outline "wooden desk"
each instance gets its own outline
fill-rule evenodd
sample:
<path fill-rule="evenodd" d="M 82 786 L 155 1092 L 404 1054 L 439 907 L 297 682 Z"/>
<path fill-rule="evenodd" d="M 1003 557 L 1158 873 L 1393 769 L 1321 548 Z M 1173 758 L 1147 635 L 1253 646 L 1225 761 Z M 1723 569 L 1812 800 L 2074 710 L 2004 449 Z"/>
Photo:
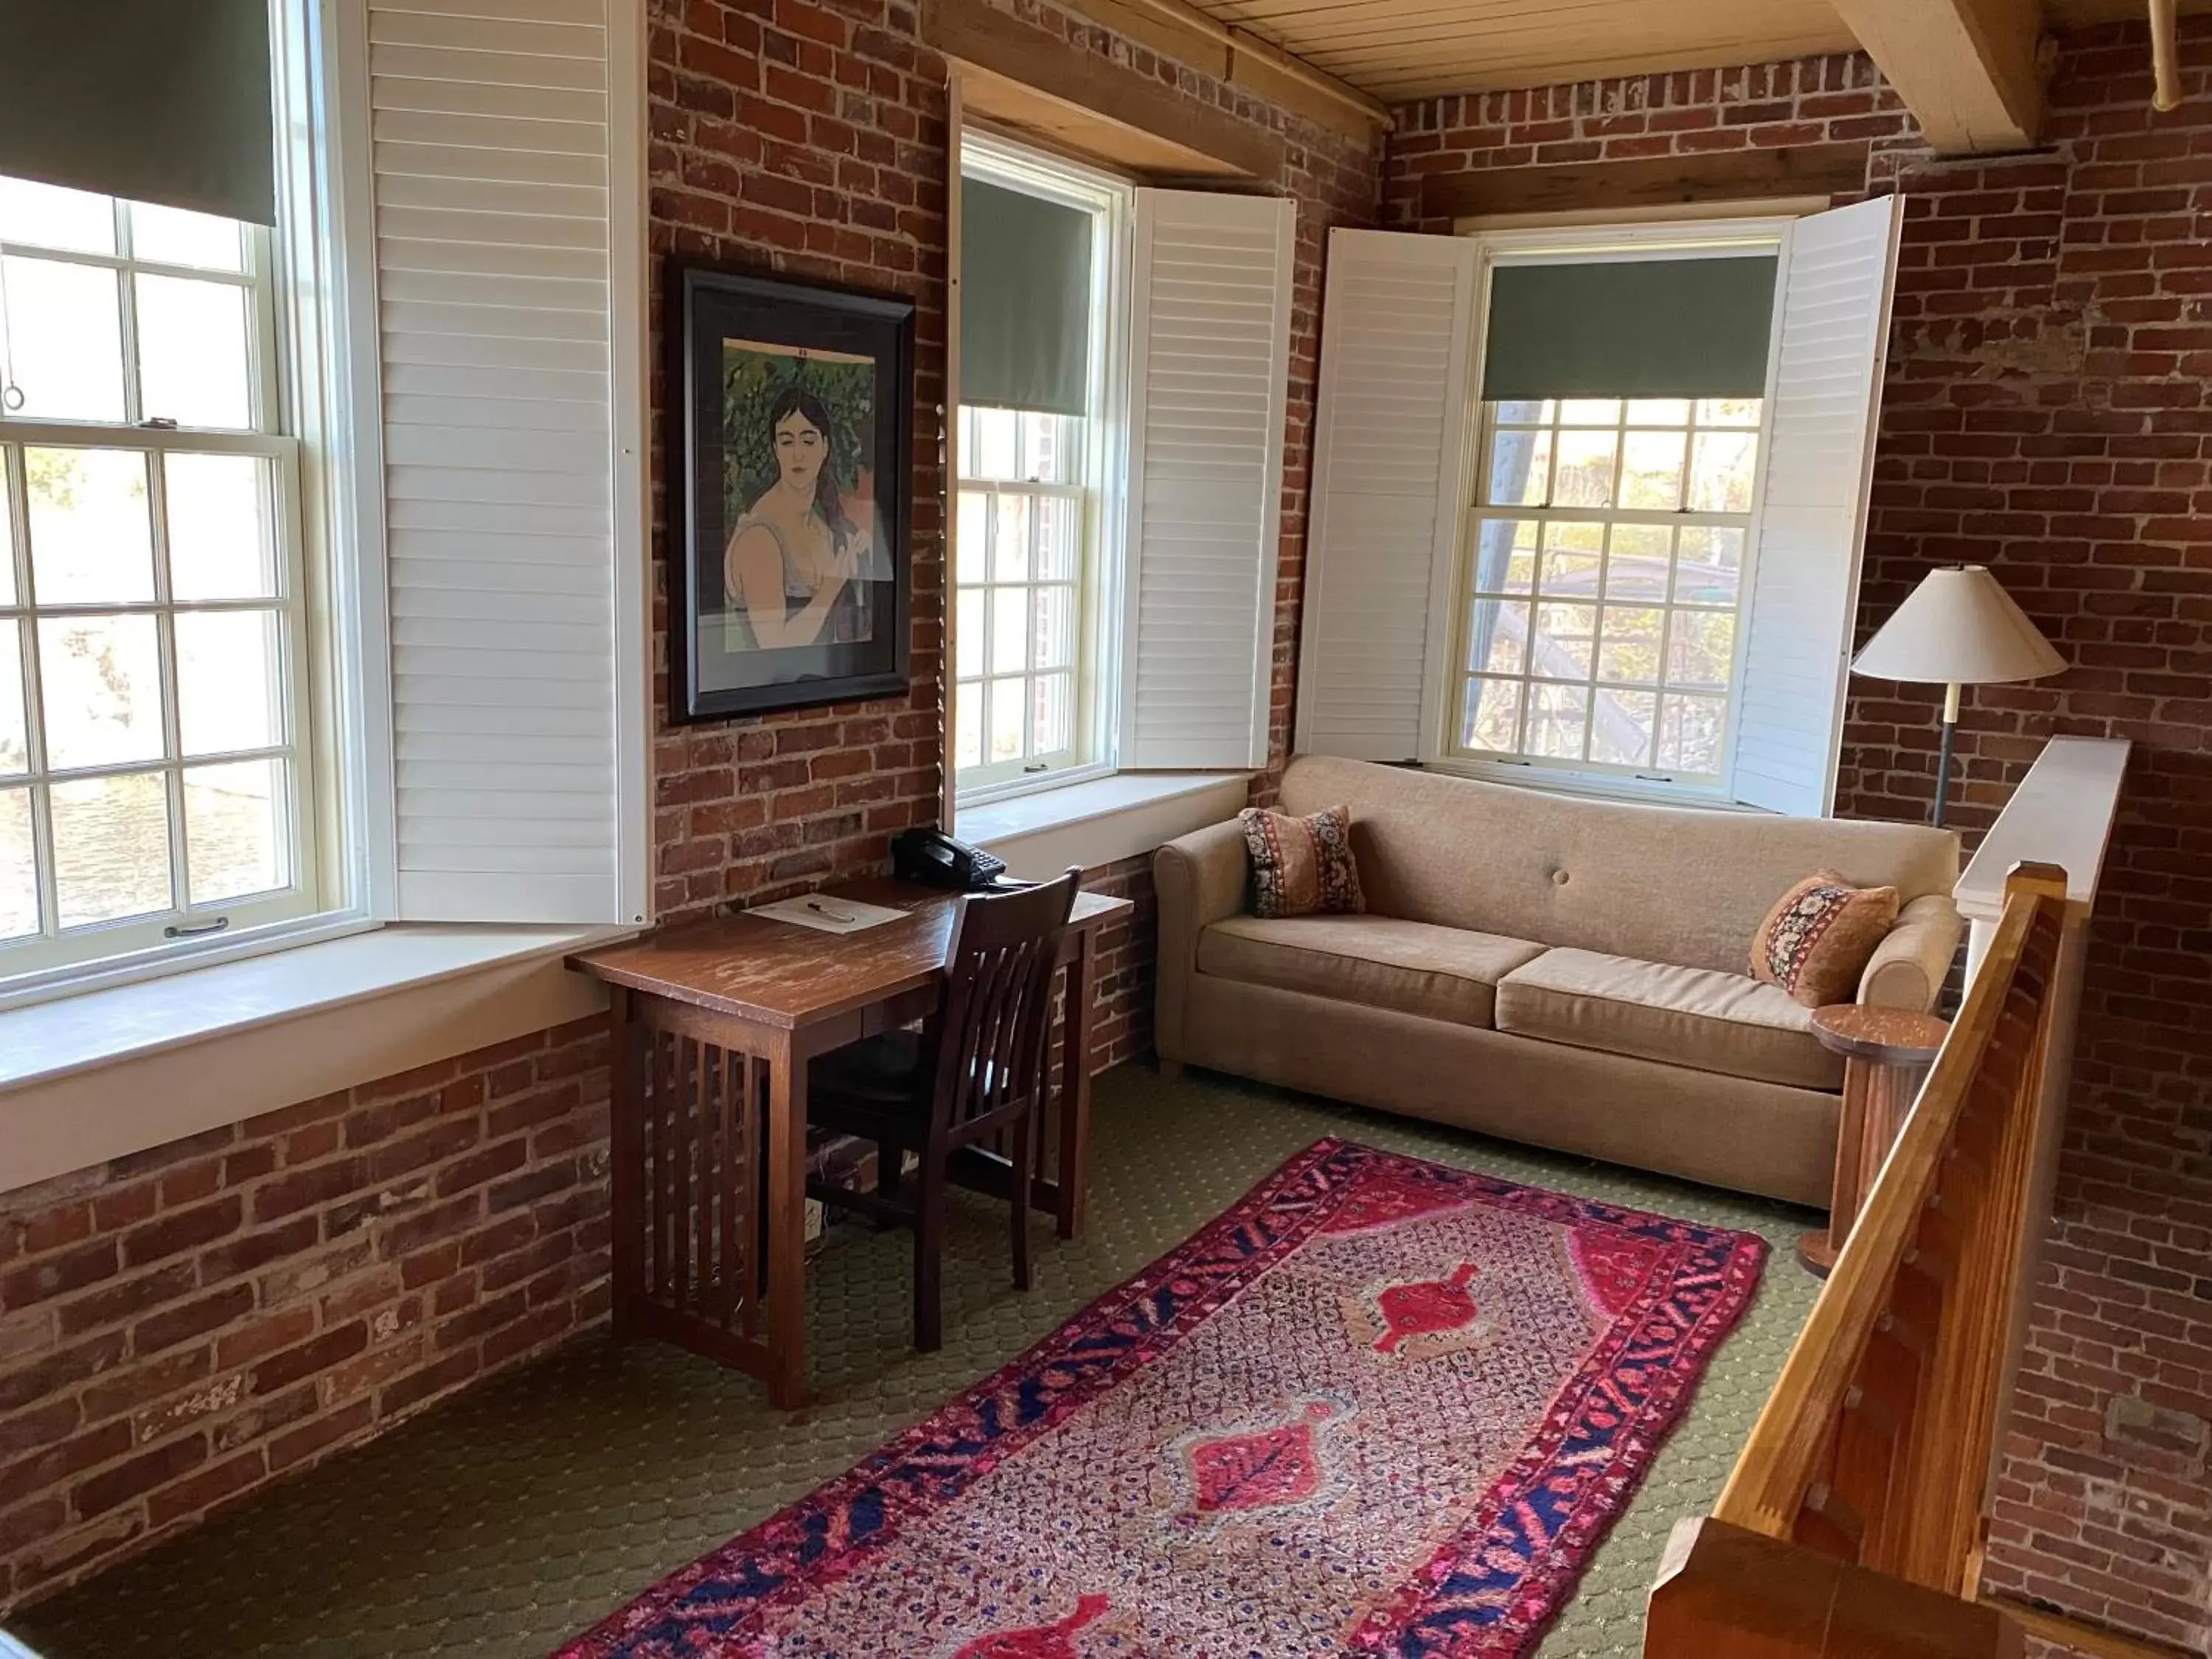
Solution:
<path fill-rule="evenodd" d="M 807 1063 L 815 1055 L 929 1015 L 939 1002 L 956 895 L 875 878 L 838 887 L 831 895 L 907 910 L 909 918 L 850 934 L 831 934 L 744 913 L 684 926 L 571 958 L 569 965 L 608 982 L 612 991 L 613 1316 L 617 1332 L 666 1339 L 764 1378 L 775 1405 L 794 1407 L 805 1398 L 804 1253 Z M 1127 900 L 1079 893 L 1062 956 L 1065 979 L 1055 1168 L 1029 1171 L 1035 1206 L 1051 1212 L 1064 1238 L 1083 1228 L 1088 1179 L 1089 1059 L 1097 932 L 1133 908 Z M 1006 1192 L 1011 1170 L 980 1154 L 961 1170 L 968 1183 Z"/>

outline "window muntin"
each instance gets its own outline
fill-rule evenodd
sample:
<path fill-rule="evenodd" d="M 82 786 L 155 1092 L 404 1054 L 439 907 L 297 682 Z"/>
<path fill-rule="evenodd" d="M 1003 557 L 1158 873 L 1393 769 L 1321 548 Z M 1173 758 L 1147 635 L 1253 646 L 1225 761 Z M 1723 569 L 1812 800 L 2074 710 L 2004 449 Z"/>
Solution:
<path fill-rule="evenodd" d="M 1446 740 L 1451 755 L 1694 787 L 1713 786 L 1723 777 L 1764 411 L 1760 399 L 1581 399 L 1490 402 L 1483 405 L 1478 497 L 1462 578 L 1455 696 L 1449 705 Z"/>
<path fill-rule="evenodd" d="M 305 756 L 304 646 L 295 441 L 277 429 L 269 235 L 235 221 L 0 179 L 0 979 L 296 916 L 313 908 Z"/>

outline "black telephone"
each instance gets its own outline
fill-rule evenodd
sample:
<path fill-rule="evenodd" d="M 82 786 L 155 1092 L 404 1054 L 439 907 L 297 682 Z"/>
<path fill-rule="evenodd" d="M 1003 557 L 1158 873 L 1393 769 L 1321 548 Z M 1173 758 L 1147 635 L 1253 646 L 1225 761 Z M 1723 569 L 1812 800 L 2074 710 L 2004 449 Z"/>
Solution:
<path fill-rule="evenodd" d="M 1002 860 L 934 829 L 915 828 L 900 832 L 892 841 L 894 874 L 897 878 L 956 890 L 981 890 L 993 888 L 1006 868 Z"/>

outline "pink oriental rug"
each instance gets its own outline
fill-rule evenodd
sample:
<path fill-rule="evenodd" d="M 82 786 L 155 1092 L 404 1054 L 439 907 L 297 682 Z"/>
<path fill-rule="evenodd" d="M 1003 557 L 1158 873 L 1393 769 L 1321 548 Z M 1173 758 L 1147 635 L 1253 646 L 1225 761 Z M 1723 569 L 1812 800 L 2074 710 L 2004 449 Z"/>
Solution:
<path fill-rule="evenodd" d="M 1195 1237 L 1095 1303 L 1028 1352 L 850 1471 L 663 1583 L 562 1650 L 559 1659 L 1317 1659 L 1323 1656 L 1520 1656 L 1533 1647 L 1638 1482 L 1759 1282 L 1765 1246 L 1753 1235 L 1673 1221 L 1328 1139 L 1303 1152 Z"/>

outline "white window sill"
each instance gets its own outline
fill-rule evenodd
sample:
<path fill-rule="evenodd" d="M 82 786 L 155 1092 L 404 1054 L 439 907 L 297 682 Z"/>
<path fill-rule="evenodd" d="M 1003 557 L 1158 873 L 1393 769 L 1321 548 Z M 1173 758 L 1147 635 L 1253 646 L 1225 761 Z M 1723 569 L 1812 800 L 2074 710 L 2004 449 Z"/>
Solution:
<path fill-rule="evenodd" d="M 956 835 L 1005 859 L 1012 874 L 1027 879 L 1048 878 L 1073 866 L 1089 870 L 1150 852 L 1180 836 L 1232 817 L 1247 803 L 1249 773 L 1121 773 L 957 810 Z"/>
<path fill-rule="evenodd" d="M 615 929 L 399 925 L 0 1012 L 0 1192 L 590 1015 L 605 1006 L 601 987 L 563 968 L 563 957 Z"/>

